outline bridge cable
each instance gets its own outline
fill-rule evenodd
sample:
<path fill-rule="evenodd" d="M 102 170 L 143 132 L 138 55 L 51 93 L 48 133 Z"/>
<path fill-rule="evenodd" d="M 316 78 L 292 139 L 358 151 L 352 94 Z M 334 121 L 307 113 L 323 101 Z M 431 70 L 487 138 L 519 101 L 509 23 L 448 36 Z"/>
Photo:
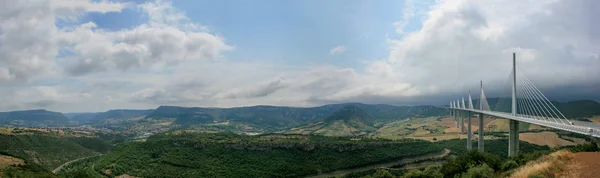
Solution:
<path fill-rule="evenodd" d="M 525 82 L 524 84 L 524 80 L 520 80 L 522 85 L 523 88 L 524 86 L 524 91 L 531 97 L 532 101 L 538 110 L 541 114 L 541 116 L 548 120 L 551 118 L 554 122 L 558 122 L 552 117 L 548 115 L 550 115 L 547 111 L 547 110 L 543 105 L 538 102 L 539 100 L 539 99 L 528 86 Z M 522 79 L 523 79 L 522 75 L 521 78 Z"/>
<path fill-rule="evenodd" d="M 535 87 L 532 82 L 527 80 L 526 76 L 523 75 L 522 77 L 526 85 L 525 86 L 529 87 L 537 96 L 539 98 L 539 102 L 543 104 L 544 105 L 546 110 L 550 110 L 548 112 L 555 120 L 558 119 L 562 124 L 566 124 L 564 122 L 556 112 L 551 108 L 550 109 L 550 105 L 547 104 L 545 99 L 543 97 L 542 99 L 543 95 L 539 90 L 534 90 L 534 86 Z M 555 114 L 556 117 L 554 117 Z M 553 113 L 554 115 L 552 115 Z"/>
<path fill-rule="evenodd" d="M 529 110 L 529 115 L 534 116 L 536 119 L 541 120 L 539 117 L 540 114 L 539 113 L 534 107 L 532 102 L 533 101 L 529 99 L 531 98 L 529 94 L 525 92 L 525 87 L 523 87 L 522 82 L 520 79 L 519 82 L 521 82 L 518 86 L 520 95 L 521 94 L 522 94 L 526 102 L 526 105 Z"/>
<path fill-rule="evenodd" d="M 540 120 L 544 120 L 540 118 L 539 115 L 533 106 L 532 101 L 527 93 L 524 93 L 524 90 L 522 86 L 521 89 L 523 93 L 525 98 L 526 104 L 529 110 L 529 115 L 534 117 L 535 119 Z"/>
<path fill-rule="evenodd" d="M 560 114 L 563 118 L 565 120 L 569 123 L 571 123 L 564 115 L 563 113 L 558 110 L 554 104 L 547 99 L 544 94 L 540 92 L 538 88 L 534 85 L 533 84 L 526 76 L 524 76 L 526 80 L 526 82 L 529 82 L 534 89 L 539 92 L 541 96 L 545 99 L 545 101 L 549 103 L 549 105 L 551 105 L 554 109 L 555 110 L 559 113 L 560 113 Z M 559 115 L 555 113 L 555 114 L 560 120 L 560 116 L 557 116 Z M 564 125 L 564 122 L 563 123 Z"/>
<path fill-rule="evenodd" d="M 510 97 L 506 97 L 511 94 L 508 94 L 510 91 L 509 87 L 502 87 L 503 89 L 504 90 L 500 90 L 500 93 L 496 100 L 496 102 L 493 110 L 490 108 L 492 111 L 499 112 L 510 113 L 510 108 L 509 108 L 506 110 L 501 110 L 504 108 L 502 108 L 510 99 Z M 507 86 L 512 83 L 513 75 L 512 69 L 509 76 L 506 80 L 504 85 L 501 86 L 506 86 Z"/>
<path fill-rule="evenodd" d="M 521 106 L 525 108 L 525 115 L 528 116 L 534 116 L 536 120 L 538 118 L 536 117 L 535 117 L 531 111 L 531 109 L 529 105 L 529 102 L 526 97 L 527 97 L 523 90 L 523 89 L 519 84 L 518 90 L 518 94 L 521 95 L 521 100 L 522 100 L 521 104 L 518 105 Z"/>
<path fill-rule="evenodd" d="M 544 105 L 540 103 L 540 99 L 541 100 L 529 86 L 524 82 L 524 79 L 521 75 L 521 79 L 523 80 L 523 87 L 527 88 L 526 89 L 526 91 L 532 98 L 532 102 L 537 106 L 538 106 L 539 111 L 541 112 L 543 117 L 547 120 L 550 121 L 550 119 L 557 123 L 559 122 L 552 116 L 552 115 Z"/>

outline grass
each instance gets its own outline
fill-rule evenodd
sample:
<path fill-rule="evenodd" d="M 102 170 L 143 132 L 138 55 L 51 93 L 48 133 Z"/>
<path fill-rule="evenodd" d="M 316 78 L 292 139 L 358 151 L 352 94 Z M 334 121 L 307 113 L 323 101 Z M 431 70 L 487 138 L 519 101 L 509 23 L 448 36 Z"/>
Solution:
<path fill-rule="evenodd" d="M 594 116 L 588 119 L 589 120 L 596 123 L 600 123 L 600 116 Z"/>
<path fill-rule="evenodd" d="M 558 134 L 557 134 L 553 132 L 541 132 L 537 133 L 520 133 L 520 140 L 528 142 L 534 144 L 544 146 L 542 145 L 546 145 L 550 147 L 565 146 L 575 145 L 575 143 L 559 138 Z"/>
<path fill-rule="evenodd" d="M 571 151 L 561 150 L 541 158 L 536 161 L 530 162 L 523 166 L 515 170 L 510 176 L 512 178 L 518 178 L 541 177 L 558 177 L 575 178 L 579 177 L 578 172 L 572 167 L 578 166 L 574 160 L 574 155 Z"/>
<path fill-rule="evenodd" d="M 425 118 L 416 118 L 392 122 L 385 125 L 376 132 L 373 136 L 380 138 L 395 139 L 412 138 L 430 141 L 445 140 L 449 139 L 462 138 L 457 132 L 448 132 L 448 129 L 452 129 L 448 125 L 454 125 L 452 118 L 429 117 Z"/>
<path fill-rule="evenodd" d="M 21 159 L 9 156 L 4 155 L 0 155 L 0 171 L 9 166 L 14 165 L 23 165 L 24 163 L 25 162 Z"/>

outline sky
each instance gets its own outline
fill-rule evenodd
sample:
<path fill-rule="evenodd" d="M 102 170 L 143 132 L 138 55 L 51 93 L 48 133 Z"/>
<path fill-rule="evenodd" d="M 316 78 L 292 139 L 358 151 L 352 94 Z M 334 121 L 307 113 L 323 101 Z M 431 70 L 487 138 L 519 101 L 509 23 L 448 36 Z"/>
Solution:
<path fill-rule="evenodd" d="M 507 80 L 511 71 L 512 53 L 516 53 L 518 70 L 527 76 L 550 100 L 565 101 L 584 99 L 600 101 L 600 25 L 594 22 L 600 15 L 600 0 L 539 0 L 515 1 L 493 0 L 483 1 L 461 0 L 430 1 L 414 0 L 326 0 L 259 0 L 255 1 L 233 0 L 208 1 L 202 0 L 0 0 L 0 111 L 35 109 L 45 109 L 62 112 L 91 112 L 122 108 L 129 109 L 144 109 L 167 105 L 207 107 L 232 107 L 258 105 L 270 105 L 308 107 L 332 103 L 355 102 L 402 105 L 444 105 L 473 91 L 478 91 L 481 80 L 488 97 L 501 96 L 509 87 Z"/>

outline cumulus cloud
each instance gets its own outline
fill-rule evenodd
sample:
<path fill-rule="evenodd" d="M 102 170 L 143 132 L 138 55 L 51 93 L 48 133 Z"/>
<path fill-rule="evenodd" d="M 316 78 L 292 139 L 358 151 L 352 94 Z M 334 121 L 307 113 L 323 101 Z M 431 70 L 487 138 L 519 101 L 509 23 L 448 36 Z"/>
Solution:
<path fill-rule="evenodd" d="M 96 25 L 92 23 L 83 24 L 63 36 L 68 42 L 75 44 L 66 48 L 74 53 L 77 62 L 66 69 L 68 73 L 74 75 L 80 75 L 98 71 L 116 69 L 124 71 L 132 68 L 145 67 L 162 62 L 189 60 L 197 60 L 216 59 L 223 51 L 232 50 L 231 46 L 227 45 L 222 38 L 210 33 L 196 24 L 189 21 L 183 14 L 168 4 L 150 2 L 139 6 L 146 12 L 150 18 L 148 23 L 129 30 L 111 31 L 96 29 Z"/>
<path fill-rule="evenodd" d="M 335 47 L 328 52 L 333 55 L 342 53 L 346 51 L 346 50 L 345 46 L 339 46 Z"/>
<path fill-rule="evenodd" d="M 441 89 L 438 94 L 456 95 L 465 94 L 468 89 L 475 89 L 480 80 L 492 85 L 499 85 L 490 88 L 497 88 L 504 83 L 511 69 L 512 52 L 516 52 L 519 69 L 533 79 L 538 85 L 550 90 L 554 87 L 569 85 L 580 85 L 586 83 L 600 83 L 593 76 L 600 76 L 600 63 L 587 55 L 599 51 L 599 26 L 592 22 L 594 18 L 600 15 L 594 8 L 600 7 L 600 3 L 591 0 L 585 1 L 518 1 L 514 2 L 498 1 L 475 1 L 457 0 L 455 1 L 441 1 L 429 12 L 421 30 L 406 34 L 402 39 L 390 39 L 391 54 L 385 63 L 406 82 L 410 83 L 422 90 L 428 86 Z"/>
<path fill-rule="evenodd" d="M 130 6 L 124 3 L 110 2 L 106 1 L 94 2 L 85 0 L 79 1 L 54 0 L 50 1 L 0 1 L 0 77 L 1 81 L 25 81 L 34 77 L 60 73 L 64 71 L 71 75 L 80 75 L 109 70 L 119 70 L 123 71 L 133 68 L 146 67 L 159 63 L 171 63 L 175 61 L 216 59 L 222 52 L 234 48 L 224 43 L 222 38 L 211 33 L 205 28 L 198 24 L 192 22 L 181 12 L 174 8 L 167 2 L 160 1 Z M 149 22 L 133 28 L 112 31 L 98 28 L 94 22 L 88 22 L 80 24 L 75 23 L 80 16 L 86 13 L 95 12 L 105 13 L 121 11 L 125 8 L 140 8 L 149 18 Z M 59 28 L 56 24 L 59 20 L 67 22 Z M 59 56 L 59 52 L 69 54 Z"/>

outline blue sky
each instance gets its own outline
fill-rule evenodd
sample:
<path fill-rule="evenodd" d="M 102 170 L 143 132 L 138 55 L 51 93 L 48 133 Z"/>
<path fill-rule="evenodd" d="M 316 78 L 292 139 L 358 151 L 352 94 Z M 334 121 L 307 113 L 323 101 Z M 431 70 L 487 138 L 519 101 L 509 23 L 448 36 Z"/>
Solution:
<path fill-rule="evenodd" d="M 392 23 L 402 19 L 404 1 L 389 0 L 385 1 L 346 1 L 342 0 L 326 1 L 280 1 L 276 0 L 250 1 L 235 0 L 228 1 L 181 0 L 172 2 L 172 6 L 184 12 L 189 19 L 200 24 L 216 34 L 223 37 L 228 44 L 235 46 L 235 50 L 225 54 L 226 59 L 233 60 L 252 61 L 257 60 L 294 65 L 305 65 L 326 64 L 354 68 L 362 71 L 361 61 L 386 58 L 389 54 L 387 47 L 388 39 L 400 37 Z M 123 28 L 133 28 L 147 21 L 148 17 L 138 8 L 132 7 L 119 12 L 101 13 L 90 13 L 81 18 L 82 22 L 93 21 L 101 28 L 112 30 L 119 30 Z M 328 51 L 337 46 L 345 46 L 346 52 L 336 55 L 330 55 Z M 414 30 L 420 28 L 420 23 L 410 23 L 405 29 Z"/>

